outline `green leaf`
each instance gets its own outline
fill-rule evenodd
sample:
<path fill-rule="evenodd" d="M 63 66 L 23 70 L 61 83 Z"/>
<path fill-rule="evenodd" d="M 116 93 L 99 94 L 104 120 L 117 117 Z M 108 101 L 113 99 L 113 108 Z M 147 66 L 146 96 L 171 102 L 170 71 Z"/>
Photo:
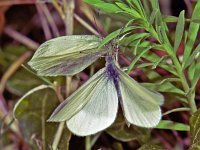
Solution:
<path fill-rule="evenodd" d="M 150 137 L 150 130 L 145 128 L 141 128 L 136 126 L 131 125 L 129 128 L 123 118 L 122 112 L 117 114 L 119 115 L 118 116 L 116 120 L 113 125 L 106 130 L 106 132 L 114 138 L 120 141 L 126 142 L 134 140 L 136 140 L 143 143 L 147 141 Z"/>
<path fill-rule="evenodd" d="M 152 9 L 154 10 L 158 9 L 157 16 L 156 14 L 155 21 L 155 26 L 157 33 L 158 34 L 153 33 L 155 32 L 154 30 L 150 32 L 153 34 L 156 34 L 154 35 L 153 35 L 156 39 L 163 43 L 163 45 L 167 45 L 165 46 L 170 47 L 171 45 L 167 36 L 168 28 L 166 24 L 163 20 L 160 10 L 158 0 L 151 0 L 150 3 L 151 1 Z M 164 50 L 171 51 L 171 49 L 170 49 L 166 49 Z"/>
<path fill-rule="evenodd" d="M 150 23 L 151 26 L 154 22 L 157 14 L 159 10 L 158 9 L 154 9 L 152 13 L 151 14 L 149 23 Z"/>
<path fill-rule="evenodd" d="M 145 39 L 151 35 L 148 33 L 136 33 L 134 34 L 133 34 L 127 37 L 125 37 L 121 40 L 119 44 L 125 46 L 130 46 L 128 45 L 132 46 L 132 43 L 137 40 L 141 39 Z"/>
<path fill-rule="evenodd" d="M 51 113 L 55 108 L 58 105 L 59 101 L 53 89 L 49 86 L 42 85 L 33 89 L 24 95 L 16 104 L 14 108 L 14 115 L 17 119 L 19 123 L 23 136 L 27 142 L 31 145 L 34 150 L 37 149 L 36 142 L 37 140 L 41 141 L 43 149 L 48 149 L 52 143 L 54 139 L 54 135 L 56 134 L 58 128 L 58 124 L 46 122 Z M 65 128 L 58 147 L 60 149 L 64 149 L 68 146 L 71 135 L 71 133 Z"/>
<path fill-rule="evenodd" d="M 164 83 L 166 84 L 162 84 L 158 86 L 157 84 L 153 83 L 141 83 L 146 87 L 160 92 L 173 93 L 184 95 L 185 95 L 184 91 L 183 91 L 176 87 L 172 84 L 169 82 Z"/>
<path fill-rule="evenodd" d="M 136 6 L 139 11 L 140 12 L 142 12 L 140 14 L 145 18 L 147 18 L 147 14 L 144 8 L 144 6 L 141 0 L 132 0 L 132 1 Z"/>
<path fill-rule="evenodd" d="M 179 47 L 180 43 L 181 43 L 184 31 L 185 21 L 185 16 L 184 18 L 185 13 L 184 9 L 180 14 L 178 20 L 177 26 L 176 27 L 175 36 L 174 51 L 176 52 Z"/>
<path fill-rule="evenodd" d="M 182 107 L 178 108 L 175 108 L 168 111 L 162 114 L 164 115 L 162 116 L 166 115 L 176 112 L 188 111 L 192 110 L 190 108 L 186 107 Z"/>
<path fill-rule="evenodd" d="M 195 67 L 196 65 L 194 61 L 193 61 L 189 67 L 188 70 L 188 77 L 191 82 L 192 82 L 193 79 L 195 74 Z"/>
<path fill-rule="evenodd" d="M 198 109 L 190 118 L 190 122 L 189 120 L 190 126 L 190 132 L 192 141 L 191 144 L 190 150 L 198 150 L 200 147 L 200 131 L 199 133 L 200 129 L 200 109 Z"/>
<path fill-rule="evenodd" d="M 165 22 L 177 22 L 178 21 L 178 17 L 174 16 L 172 16 L 164 15 L 163 18 Z"/>
<path fill-rule="evenodd" d="M 33 88 L 42 84 L 45 84 L 45 82 L 40 79 L 40 78 L 35 75 L 32 74 L 26 70 L 22 68 L 16 72 L 8 81 L 6 85 L 7 89 L 13 93 L 17 95 L 21 95 L 20 96 L 24 94 Z M 25 83 L 27 84 L 25 84 L 24 81 L 29 81 Z"/>
<path fill-rule="evenodd" d="M 23 46 L 7 46 L 5 47 L 1 50 L 0 48 L 0 70 L 3 74 L 9 66 L 15 61 L 24 53 L 27 51 L 27 48 Z"/>
<path fill-rule="evenodd" d="M 143 8 L 145 12 L 146 16 L 150 16 L 151 11 L 150 10 L 150 6 L 149 8 L 150 4 L 149 1 L 142 1 L 143 3 Z"/>
<path fill-rule="evenodd" d="M 177 76 L 177 71 L 176 73 L 175 66 L 172 64 L 170 64 L 165 61 L 164 62 L 165 58 L 163 61 L 158 64 L 158 66 L 168 71 L 174 75 Z M 152 52 L 148 52 L 150 53 L 146 53 L 143 55 L 143 59 L 144 58 L 149 61 L 153 63 L 155 63 L 159 62 L 161 58 L 156 54 Z"/>
<path fill-rule="evenodd" d="M 186 63 L 184 67 L 184 70 L 186 68 L 193 63 L 197 56 L 198 58 L 200 54 L 200 44 L 198 44 L 198 45 L 192 53 Z"/>
<path fill-rule="evenodd" d="M 161 129 L 166 129 L 180 131 L 189 131 L 190 129 L 189 125 L 183 124 L 184 123 L 179 123 L 167 120 L 161 120 L 160 123 L 154 128 Z"/>
<path fill-rule="evenodd" d="M 116 5 L 127 13 L 128 13 L 133 17 L 136 19 L 137 19 L 141 18 L 140 14 L 135 10 L 134 9 L 130 9 L 128 6 L 123 3 L 116 2 Z"/>
<path fill-rule="evenodd" d="M 130 73 L 132 69 L 133 69 L 135 65 L 144 54 L 148 52 L 151 48 L 152 47 L 147 47 L 147 48 L 143 50 L 140 54 L 135 57 L 137 58 L 134 58 L 134 59 L 131 63 L 128 68 L 128 71 L 126 72 Z"/>
<path fill-rule="evenodd" d="M 156 22 L 156 30 L 158 37 L 158 38 L 163 44 L 164 40 L 161 33 L 161 26 L 159 24 L 158 26 Z"/>
<path fill-rule="evenodd" d="M 103 2 L 105 1 L 99 0 L 84 0 L 84 2 L 85 2 L 99 9 L 100 9 L 105 12 L 110 13 L 116 13 L 122 11 L 121 9 L 114 4 Z"/>
<path fill-rule="evenodd" d="M 199 80 L 200 78 L 200 56 L 198 60 L 198 61 L 195 66 L 195 70 L 193 79 L 192 80 L 192 87 L 194 88 Z"/>
<path fill-rule="evenodd" d="M 196 39 L 199 29 L 199 25 L 198 23 L 190 22 L 188 33 L 187 42 L 185 46 L 185 48 L 183 58 L 182 67 L 185 68 L 186 63 L 190 55 L 193 48 L 194 43 Z M 194 9 L 192 17 L 192 20 L 199 19 L 200 17 L 200 1 L 197 1 L 197 2 Z"/>
<path fill-rule="evenodd" d="M 151 0 L 151 4 L 153 9 L 159 8 L 159 5 L 158 0 Z"/>
<path fill-rule="evenodd" d="M 162 76 L 161 76 L 156 72 L 151 70 L 146 73 L 147 76 L 151 81 L 156 80 L 156 82 L 161 83 L 163 83 L 158 85 L 155 83 L 141 83 L 145 86 L 151 89 L 162 92 L 167 92 L 174 93 L 178 94 L 185 95 L 184 91 L 181 90 L 173 85 L 172 83 L 168 82 L 159 82 L 162 81 Z"/>
<path fill-rule="evenodd" d="M 157 67 L 157 65 L 158 67 L 160 63 L 161 64 L 167 57 L 168 59 L 168 55 L 163 55 L 165 56 L 162 56 L 159 60 L 154 62 L 152 68 L 152 69 L 156 69 Z"/>
<path fill-rule="evenodd" d="M 106 44 L 115 38 L 124 33 L 132 30 L 140 28 L 141 27 L 130 26 L 120 29 L 117 30 L 111 33 L 104 38 L 101 42 L 98 48 L 101 48 Z"/>

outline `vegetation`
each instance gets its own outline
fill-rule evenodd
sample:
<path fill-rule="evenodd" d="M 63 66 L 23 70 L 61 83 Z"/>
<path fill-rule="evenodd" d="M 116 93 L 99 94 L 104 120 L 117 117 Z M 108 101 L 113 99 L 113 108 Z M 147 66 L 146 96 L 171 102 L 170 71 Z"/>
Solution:
<path fill-rule="evenodd" d="M 187 10 L 182 10 L 178 16 L 164 15 L 161 11 L 160 6 L 157 0 L 130 0 L 120 1 L 86 0 L 82 1 L 64 0 L 37 1 L 29 0 L 23 0 L 12 1 L 0 1 L 0 16 L 2 20 L 0 24 L 1 41 L 0 58 L 0 73 L 1 77 L 0 84 L 0 149 L 10 150 L 19 149 L 27 150 L 32 149 L 50 149 L 54 150 L 77 149 L 97 149 L 101 148 L 121 150 L 122 149 L 156 150 L 169 149 L 183 149 L 198 150 L 200 146 L 200 120 L 199 100 L 200 57 L 200 46 L 198 36 L 200 17 L 200 0 L 196 2 L 187 1 Z M 82 137 L 78 137 L 72 134 L 67 128 L 64 122 L 58 123 L 47 122 L 47 120 L 58 105 L 101 68 L 105 66 L 104 57 L 92 60 L 90 66 L 83 70 L 79 69 L 76 65 L 74 76 L 65 76 L 65 72 L 60 71 L 58 75 L 55 69 L 49 73 L 42 70 L 52 65 L 58 64 L 57 69 L 59 69 L 61 63 L 70 63 L 61 59 L 68 54 L 61 52 L 62 56 L 58 57 L 51 55 L 42 60 L 33 62 L 27 63 L 40 45 L 49 39 L 71 34 L 80 35 L 94 35 L 103 39 L 93 49 L 99 52 L 112 42 L 115 46 L 119 47 L 119 54 L 118 59 L 120 67 L 128 74 L 146 88 L 157 91 L 163 94 L 165 98 L 164 104 L 161 106 L 162 110 L 162 119 L 158 125 L 152 129 L 139 127 L 132 125 L 129 128 L 120 110 L 117 117 L 113 124 L 104 131 L 90 136 Z M 56 43 L 57 50 L 62 49 L 63 44 Z M 73 63 L 76 62 L 82 66 L 79 59 L 72 59 Z M 33 63 L 39 65 L 39 68 L 36 67 L 32 70 Z"/>

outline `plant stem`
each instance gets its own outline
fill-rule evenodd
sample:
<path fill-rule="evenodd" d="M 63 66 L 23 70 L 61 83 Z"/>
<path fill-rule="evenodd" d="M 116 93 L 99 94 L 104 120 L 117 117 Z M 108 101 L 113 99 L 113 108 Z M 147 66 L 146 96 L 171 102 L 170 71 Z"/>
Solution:
<path fill-rule="evenodd" d="M 51 1 L 54 2 L 54 6 L 58 11 L 64 21 L 66 29 L 66 35 L 72 35 L 73 33 L 73 22 L 74 6 L 74 1 L 72 0 L 63 0 L 63 2 L 64 14 L 63 12 L 61 8 L 61 7 L 58 6 L 56 1 L 54 0 Z M 59 125 L 56 135 L 54 139 L 53 144 L 52 146 L 53 150 L 57 150 L 58 145 L 62 136 L 63 130 L 64 130 L 64 126 L 65 122 L 61 122 Z M 66 77 L 66 96 L 67 98 L 70 94 L 71 79 L 73 79 L 70 77 Z"/>
<path fill-rule="evenodd" d="M 64 20 L 65 16 L 62 9 L 59 5 L 56 0 L 51 0 L 52 3 L 54 7 L 57 11 L 62 19 Z"/>
<path fill-rule="evenodd" d="M 170 110 L 162 114 L 164 115 L 162 116 L 167 115 L 174 112 L 186 111 L 190 111 L 190 108 L 186 107 L 181 107 L 183 108 L 178 108 Z"/>
<path fill-rule="evenodd" d="M 0 93 L 3 93 L 4 90 L 7 82 L 8 80 L 17 70 L 18 69 L 20 68 L 21 64 L 25 62 L 32 54 L 30 51 L 28 51 L 23 54 L 12 64 L 10 66 L 4 74 L 0 80 Z"/>
<path fill-rule="evenodd" d="M 91 150 L 91 137 L 90 136 L 86 136 L 85 141 L 85 150 Z"/>
<path fill-rule="evenodd" d="M 176 68 L 179 79 L 180 78 L 184 91 L 186 94 L 189 106 L 190 106 L 191 112 L 192 113 L 194 113 L 197 109 L 195 102 L 194 95 L 194 94 L 191 95 L 190 87 L 189 86 L 187 82 L 186 78 L 184 74 L 184 71 L 177 57 L 175 52 L 174 52 L 172 47 L 170 46 L 172 45 L 167 44 L 167 45 L 161 42 L 161 40 L 160 40 L 158 35 L 154 28 L 151 28 L 149 31 L 152 35 L 160 44 L 160 46 L 161 44 L 166 51 L 167 49 L 167 51 L 173 62 Z"/>
<path fill-rule="evenodd" d="M 57 150 L 58 144 L 59 146 L 60 139 L 61 139 L 64 128 L 64 126 L 65 122 L 61 122 L 59 125 L 53 141 L 52 148 L 52 150 Z M 58 98 L 60 102 L 64 101 L 63 97 L 61 93 L 61 90 L 58 86 L 56 82 L 53 84 L 55 85 L 54 88 L 56 92 Z"/>
<path fill-rule="evenodd" d="M 73 19 L 74 13 L 74 9 L 75 5 L 74 0 L 63 0 L 64 9 L 65 15 L 65 23 L 66 31 L 66 35 L 72 35 L 73 33 L 73 27 L 74 23 Z"/>
<path fill-rule="evenodd" d="M 62 136 L 62 135 L 64 128 L 65 122 L 61 122 L 59 125 L 55 136 L 54 139 L 52 146 L 52 148 L 53 150 L 57 150 L 58 145 Z"/>
<path fill-rule="evenodd" d="M 176 56 L 175 55 L 171 55 L 172 61 L 173 61 L 175 66 L 176 66 L 177 72 L 179 76 L 179 77 L 181 80 L 182 85 L 187 97 L 189 105 L 191 109 L 191 113 L 192 113 L 196 112 L 197 108 L 195 102 L 195 98 L 194 94 L 191 94 L 194 92 L 191 92 L 188 84 L 184 74 L 184 70 L 182 69 L 181 65 L 178 60 Z"/>
<path fill-rule="evenodd" d="M 195 91 L 191 91 L 193 92 L 190 92 L 188 96 L 189 104 L 191 108 L 191 112 L 193 113 L 197 111 L 197 109 L 195 101 Z"/>
<path fill-rule="evenodd" d="M 87 29 L 91 32 L 99 37 L 101 37 L 101 35 L 90 25 L 84 20 L 76 14 L 74 14 L 74 18 Z"/>
<path fill-rule="evenodd" d="M 91 149 L 96 142 L 102 133 L 103 132 L 98 132 L 100 133 L 95 134 L 90 141 L 90 147 Z"/>

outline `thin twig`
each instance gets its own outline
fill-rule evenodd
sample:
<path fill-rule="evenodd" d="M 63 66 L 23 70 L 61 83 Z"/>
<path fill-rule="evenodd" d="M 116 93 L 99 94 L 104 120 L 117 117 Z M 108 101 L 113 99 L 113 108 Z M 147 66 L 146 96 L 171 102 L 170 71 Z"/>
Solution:
<path fill-rule="evenodd" d="M 23 35 L 10 27 L 6 27 L 4 30 L 4 31 L 7 35 L 11 37 L 17 41 L 23 44 L 33 50 L 36 50 L 39 46 L 39 44 L 38 43 Z"/>
<path fill-rule="evenodd" d="M 74 1 L 72 0 L 63 0 L 64 5 L 65 19 L 66 34 L 69 35 L 73 34 L 73 21 L 74 5 Z M 64 128 L 64 123 L 66 122 L 62 122 L 60 123 L 55 136 L 52 146 L 53 150 L 57 150 L 57 148 L 62 136 Z M 70 77 L 66 77 L 66 97 L 68 97 L 70 93 L 71 81 L 72 78 Z"/>
<path fill-rule="evenodd" d="M 8 114 L 8 108 L 6 104 L 6 101 L 3 95 L 4 94 L 0 92 L 0 118 L 4 117 L 3 116 Z"/>
<path fill-rule="evenodd" d="M 49 10 L 46 5 L 47 4 L 39 4 L 43 7 L 43 11 L 46 16 L 47 19 L 53 32 L 54 36 L 58 37 L 60 35 L 59 32 L 59 31 L 53 18 Z"/>
<path fill-rule="evenodd" d="M 81 3 L 81 5 L 80 9 L 83 13 L 89 20 L 93 25 L 94 26 L 95 26 L 97 31 L 103 35 L 101 36 L 106 36 L 107 34 L 107 33 L 104 29 L 102 24 L 98 19 L 95 14 L 89 6 L 83 3 Z"/>
<path fill-rule="evenodd" d="M 65 15 L 62 9 L 59 5 L 56 0 L 51 0 L 52 3 L 54 7 L 57 11 L 62 19 L 64 20 L 65 19 Z"/>
<path fill-rule="evenodd" d="M 44 17 L 43 6 L 41 4 L 37 4 L 34 6 L 36 6 L 40 19 L 43 30 L 45 37 L 46 40 L 48 40 L 52 38 L 51 32 L 47 21 L 45 15 Z"/>
<path fill-rule="evenodd" d="M 80 17 L 76 14 L 74 14 L 74 18 L 87 29 L 91 32 L 99 37 L 101 37 L 101 35 L 90 25 L 86 22 Z"/>
<path fill-rule="evenodd" d="M 171 113 L 176 112 L 186 111 L 190 111 L 190 108 L 186 107 L 181 107 L 183 108 L 178 108 L 170 110 L 162 114 L 164 115 L 162 116 L 167 115 Z"/>
<path fill-rule="evenodd" d="M 52 150 L 57 150 L 57 148 L 59 144 L 61 138 L 64 128 L 64 126 L 65 122 L 61 122 L 59 125 L 54 138 L 52 145 Z M 63 102 L 64 100 L 63 96 L 61 94 L 61 90 L 59 86 L 58 87 L 57 83 L 55 83 L 55 91 L 60 102 Z"/>
<path fill-rule="evenodd" d="M 0 93 L 4 93 L 2 92 L 4 91 L 7 80 L 12 76 L 21 65 L 23 63 L 33 54 L 29 51 L 28 51 L 26 52 L 17 59 L 8 69 L 4 74 L 0 81 Z"/>
<path fill-rule="evenodd" d="M 192 4 L 190 0 L 184 0 L 184 1 L 186 5 L 189 16 L 190 18 L 192 16 L 193 8 L 192 9 Z"/>
<path fill-rule="evenodd" d="M 24 1 L 20 0 L 1 0 L 0 2 L 0 6 L 13 5 L 29 4 L 42 3 L 43 1 L 43 3 L 46 1 L 32 0 L 22 0 Z"/>
<path fill-rule="evenodd" d="M 74 23 L 73 19 L 75 4 L 74 5 L 74 0 L 63 0 L 64 5 L 65 17 L 65 23 L 66 31 L 66 35 L 72 35 L 73 33 L 73 27 Z"/>

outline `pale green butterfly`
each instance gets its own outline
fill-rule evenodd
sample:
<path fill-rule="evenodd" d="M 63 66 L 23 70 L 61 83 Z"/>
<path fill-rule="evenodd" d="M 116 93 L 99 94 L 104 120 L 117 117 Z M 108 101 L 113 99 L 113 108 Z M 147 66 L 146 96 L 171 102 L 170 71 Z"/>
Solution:
<path fill-rule="evenodd" d="M 121 99 L 120 102 L 126 121 L 131 124 L 142 127 L 146 127 L 148 128 L 155 127 L 159 122 L 161 118 L 161 112 L 160 105 L 163 105 L 164 99 L 162 95 L 154 91 L 149 90 L 142 86 L 130 77 L 119 68 L 113 60 L 113 56 L 107 56 L 106 59 L 107 60 L 106 67 L 100 70 L 95 74 L 84 84 L 76 91 L 63 102 L 59 105 L 50 117 L 48 121 L 58 122 L 65 121 L 70 131 L 75 134 L 79 136 L 85 136 L 94 134 L 103 130 L 109 127 L 115 120 L 117 114 L 118 108 L 119 99 Z"/>
<path fill-rule="evenodd" d="M 64 36 L 52 39 L 42 44 L 37 50 L 32 58 L 28 63 L 32 68 L 36 70 L 38 75 L 45 76 L 70 75 L 73 75 L 79 73 L 95 61 L 102 55 L 106 53 L 107 52 L 103 49 L 97 49 L 101 42 L 101 39 L 93 35 L 72 35 L 70 36 Z"/>

